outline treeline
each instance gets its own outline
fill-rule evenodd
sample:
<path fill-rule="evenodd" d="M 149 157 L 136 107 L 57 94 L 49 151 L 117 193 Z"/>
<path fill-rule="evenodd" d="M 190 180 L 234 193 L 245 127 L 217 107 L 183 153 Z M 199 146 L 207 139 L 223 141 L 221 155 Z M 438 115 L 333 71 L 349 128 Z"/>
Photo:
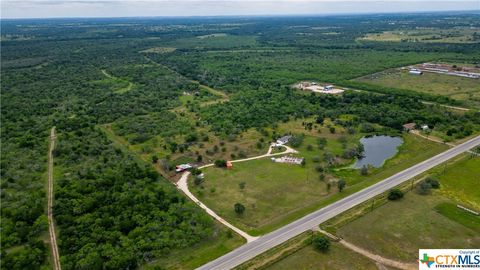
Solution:
<path fill-rule="evenodd" d="M 337 83 L 337 84 L 344 87 L 355 89 L 368 91 L 380 93 L 390 95 L 402 96 L 412 98 L 417 100 L 421 100 L 434 102 L 442 104 L 457 105 L 462 105 L 461 101 L 450 98 L 451 97 L 437 95 L 421 92 L 405 89 L 401 89 L 370 84 L 362 82 L 347 80 Z"/>
<path fill-rule="evenodd" d="M 59 242 L 62 258 L 62 269 L 135 269 L 138 265 L 151 261 L 156 257 L 168 255 L 170 250 L 188 247 L 211 235 L 213 222 L 204 212 L 178 193 L 172 186 L 161 180 L 156 172 L 150 167 L 144 165 L 114 146 L 101 131 L 94 128 L 85 128 L 69 133 L 62 133 L 58 139 L 58 145 L 54 153 L 58 170 L 63 173 L 57 180 L 56 198 L 54 213 L 60 231 Z"/>
<path fill-rule="evenodd" d="M 323 122 L 323 118 L 329 118 L 345 126 L 356 125 L 363 123 L 374 123 L 400 131 L 403 130 L 403 124 L 410 122 L 415 122 L 419 124 L 426 124 L 452 138 L 462 138 L 480 130 L 480 112 L 473 111 L 462 114 L 458 114 L 442 107 L 423 104 L 420 100 L 403 96 L 385 95 L 363 92 L 345 92 L 342 96 L 313 94 L 307 95 L 299 94 L 288 88 L 275 92 L 267 90 L 260 90 L 245 92 L 234 96 L 229 102 L 201 109 L 201 115 L 212 127 L 215 132 L 224 134 L 239 133 L 253 127 L 258 128 L 273 126 L 278 122 L 310 116 L 316 116 L 319 122 Z M 339 117 L 346 114 L 355 115 L 354 120 L 345 122 Z"/>

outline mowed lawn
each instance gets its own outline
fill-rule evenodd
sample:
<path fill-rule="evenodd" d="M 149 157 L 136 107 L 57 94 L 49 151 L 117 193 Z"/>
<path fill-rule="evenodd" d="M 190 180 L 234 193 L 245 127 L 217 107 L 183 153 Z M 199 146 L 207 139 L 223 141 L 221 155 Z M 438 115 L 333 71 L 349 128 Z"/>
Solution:
<path fill-rule="evenodd" d="M 467 101 L 474 105 L 480 104 L 480 80 L 476 79 L 432 73 L 425 73 L 420 76 L 410 75 L 407 70 L 392 69 L 369 75 L 356 79 L 358 81 L 389 87 L 417 91 L 432 94 L 448 96 L 454 99 Z"/>
<path fill-rule="evenodd" d="M 328 194 L 326 190 L 326 183 L 319 180 L 317 175 L 313 174 L 308 168 L 304 168 L 299 165 L 292 165 L 272 162 L 268 157 L 256 160 L 238 163 L 234 163 L 234 167 L 230 170 L 210 167 L 204 170 L 205 180 L 201 187 L 194 187 L 194 183 L 189 183 L 195 195 L 218 214 L 243 229 L 248 231 L 281 219 L 293 211 L 318 202 Z M 244 214 L 240 216 L 234 212 L 234 205 L 237 201 L 246 207 Z M 246 183 L 244 189 L 239 188 L 242 182 Z"/>
<path fill-rule="evenodd" d="M 439 192 L 443 195 L 452 199 L 464 205 L 480 210 L 480 157 L 474 158 L 469 157 L 470 154 L 464 154 L 466 155 L 453 166 L 448 166 L 444 168 L 439 168 L 439 172 L 437 173 L 437 177 L 440 181 L 442 185 L 442 189 Z"/>
<path fill-rule="evenodd" d="M 419 248 L 478 248 L 480 244 L 480 218 L 464 211 L 445 207 L 461 204 L 466 200 L 478 204 L 480 199 L 478 185 L 480 170 L 480 158 L 469 159 L 465 157 L 452 165 L 448 165 L 444 173 L 442 164 L 431 173 L 440 180 L 441 188 L 429 195 L 419 195 L 415 192 L 409 192 L 402 200 L 388 203 L 338 229 L 337 234 L 346 240 L 373 252 L 389 258 L 412 262 L 417 259 Z"/>
<path fill-rule="evenodd" d="M 325 150 L 320 150 L 316 149 L 309 151 L 305 148 L 309 144 L 315 145 L 315 137 L 306 137 L 302 146 L 298 148 L 300 152 L 299 156 L 306 157 L 307 163 L 305 167 L 294 165 L 275 163 L 268 158 L 238 163 L 234 163 L 234 168 L 230 170 L 212 167 L 204 169 L 205 181 L 199 186 L 195 186 L 190 179 L 191 190 L 198 198 L 218 214 L 240 228 L 254 235 L 263 234 L 290 222 L 313 211 L 360 190 L 419 162 L 447 149 L 447 146 L 423 139 L 407 133 L 404 137 L 405 144 L 399 148 L 399 154 L 385 163 L 384 167 L 373 170 L 366 176 L 361 176 L 358 170 L 348 169 L 335 172 L 333 175 L 327 172 L 324 181 L 319 179 L 319 173 L 314 170 L 318 163 L 311 162 L 314 156 L 323 157 L 324 151 L 329 151 L 336 154 L 343 148 L 337 140 L 328 140 Z M 339 193 L 336 187 L 335 180 L 341 178 L 346 180 L 347 186 L 343 192 Z M 236 214 L 234 210 L 235 203 L 242 203 L 246 209 L 243 215 Z M 360 134 L 348 136 L 349 147 L 357 142 Z M 328 190 L 327 183 L 333 179 L 330 190 Z M 241 182 L 245 183 L 244 190 L 240 186 Z"/>
<path fill-rule="evenodd" d="M 291 270 L 289 269 L 304 270 L 316 269 L 333 270 L 353 269 L 362 270 L 374 270 L 378 269 L 375 264 L 375 263 L 363 256 L 348 249 L 337 243 L 333 242 L 328 252 L 325 253 L 317 251 L 314 247 L 310 245 L 305 247 L 289 256 L 281 260 L 266 268 L 269 270 Z"/>

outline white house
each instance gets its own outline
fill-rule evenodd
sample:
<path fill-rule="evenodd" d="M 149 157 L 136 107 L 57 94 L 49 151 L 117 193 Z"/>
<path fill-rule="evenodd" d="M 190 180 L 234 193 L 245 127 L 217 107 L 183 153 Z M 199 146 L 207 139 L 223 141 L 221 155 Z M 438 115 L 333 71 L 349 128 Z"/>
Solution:
<path fill-rule="evenodd" d="M 288 135 L 284 136 L 280 138 L 278 138 L 276 142 L 278 146 L 279 145 L 283 145 L 289 142 L 289 141 L 292 137 L 291 135 Z"/>

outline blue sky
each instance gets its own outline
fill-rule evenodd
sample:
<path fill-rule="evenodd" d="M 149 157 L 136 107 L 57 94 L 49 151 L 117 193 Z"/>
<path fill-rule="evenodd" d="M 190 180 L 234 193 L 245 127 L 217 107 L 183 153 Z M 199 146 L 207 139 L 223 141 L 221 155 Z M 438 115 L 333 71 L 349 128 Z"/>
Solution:
<path fill-rule="evenodd" d="M 409 12 L 436 11 L 461 10 L 480 10 L 480 0 L 461 0 L 457 1 L 447 0 L 392 0 L 388 1 L 368 0 L 351 0 L 347 1 L 329 0 L 280 0 L 274 1 L 248 0 L 136 0 L 17 0 L 2 0 L 2 18 L 40 18 L 63 17 L 119 17 L 142 16 L 208 16 L 249 15 L 290 15 L 356 13 Z"/>

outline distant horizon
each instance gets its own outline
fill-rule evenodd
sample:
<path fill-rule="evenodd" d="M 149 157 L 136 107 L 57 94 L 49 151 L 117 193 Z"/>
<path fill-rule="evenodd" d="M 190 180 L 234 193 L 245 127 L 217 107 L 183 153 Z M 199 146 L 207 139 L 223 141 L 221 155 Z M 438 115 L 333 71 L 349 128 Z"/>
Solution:
<path fill-rule="evenodd" d="M 228 0 L 142 0 L 138 1 L 132 0 L 27 0 L 2 0 L 1 5 L 1 20 L 40 19 L 62 19 L 101 18 L 168 18 L 223 17 L 271 17 L 294 16 L 324 16 L 347 15 L 390 14 L 455 12 L 470 13 L 480 12 L 480 0 L 465 0 L 461 1 L 441 0 L 423 0 L 419 1 L 407 0 L 380 1 L 374 0 L 357 0 L 341 1 L 325 0 L 282 0 L 278 1 L 266 0 L 248 0 L 244 1 Z"/>
<path fill-rule="evenodd" d="M 57 20 L 80 19 L 149 19 L 147 18 L 156 19 L 177 19 L 190 18 L 194 19 L 209 18 L 268 18 L 289 17 L 293 18 L 298 17 L 324 17 L 347 16 L 383 15 L 404 15 L 427 14 L 452 14 L 456 13 L 461 14 L 476 14 L 480 15 L 480 9 L 478 10 L 456 10 L 434 11 L 403 12 L 376 12 L 354 13 L 340 13 L 318 14 L 278 14 L 272 15 L 266 14 L 244 15 L 188 15 L 182 16 L 178 15 L 146 16 L 128 16 L 106 17 L 90 17 L 86 16 L 82 17 L 32 17 L 0 18 L 0 21 L 5 20 Z"/>

